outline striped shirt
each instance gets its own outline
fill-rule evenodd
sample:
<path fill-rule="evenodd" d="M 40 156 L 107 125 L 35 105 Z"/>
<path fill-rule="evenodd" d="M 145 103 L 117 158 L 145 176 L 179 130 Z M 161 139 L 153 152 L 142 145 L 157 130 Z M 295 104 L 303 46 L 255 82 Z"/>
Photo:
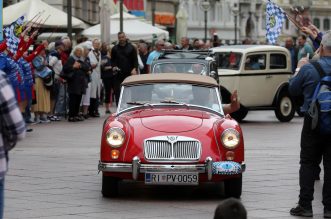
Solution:
<path fill-rule="evenodd" d="M 4 72 L 0 71 L 0 179 L 3 178 L 7 170 L 7 153 L 9 153 L 5 150 L 4 139 L 5 135 L 8 135 L 14 141 L 22 139 L 25 137 L 25 124 L 15 98 L 14 92 Z"/>

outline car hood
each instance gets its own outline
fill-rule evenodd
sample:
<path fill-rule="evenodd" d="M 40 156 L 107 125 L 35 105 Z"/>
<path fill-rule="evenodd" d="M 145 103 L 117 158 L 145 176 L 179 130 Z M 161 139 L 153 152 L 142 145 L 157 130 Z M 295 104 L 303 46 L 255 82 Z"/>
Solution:
<path fill-rule="evenodd" d="M 185 132 L 194 130 L 202 126 L 204 116 L 207 116 L 203 112 L 198 110 L 176 109 L 152 109 L 150 110 L 145 110 L 140 113 L 141 122 L 143 126 L 151 130 L 156 131 L 168 133 L 174 133 Z"/>

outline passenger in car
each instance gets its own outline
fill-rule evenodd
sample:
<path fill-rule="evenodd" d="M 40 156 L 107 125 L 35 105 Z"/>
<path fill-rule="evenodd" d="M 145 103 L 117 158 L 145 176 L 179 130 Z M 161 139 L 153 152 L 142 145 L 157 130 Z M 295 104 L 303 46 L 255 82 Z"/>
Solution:
<path fill-rule="evenodd" d="M 213 103 L 215 103 L 211 100 L 210 99 L 210 90 L 208 89 L 198 89 L 201 87 L 194 87 L 193 85 L 192 90 L 193 98 L 190 102 L 190 104 L 198 105 L 203 106 L 210 108 L 213 108 Z M 237 90 L 235 90 L 231 95 L 231 103 L 227 104 L 222 104 L 222 107 L 225 115 L 227 115 L 236 111 L 239 110 L 240 106 Z"/>
<path fill-rule="evenodd" d="M 258 70 L 262 69 L 260 67 L 260 65 L 258 61 L 258 57 L 249 57 L 246 59 L 245 66 L 245 70 Z"/>
<path fill-rule="evenodd" d="M 205 73 L 204 68 L 205 67 L 201 64 L 192 64 L 192 73 L 197 74 L 203 74 Z"/>
<path fill-rule="evenodd" d="M 174 64 L 168 63 L 169 64 L 164 64 L 162 67 L 162 73 L 176 73 L 177 71 L 177 70 Z"/>

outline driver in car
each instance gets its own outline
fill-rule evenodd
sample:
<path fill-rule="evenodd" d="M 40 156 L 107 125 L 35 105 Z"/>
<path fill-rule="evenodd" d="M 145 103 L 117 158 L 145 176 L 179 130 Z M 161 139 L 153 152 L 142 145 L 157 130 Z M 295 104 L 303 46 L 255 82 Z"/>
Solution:
<path fill-rule="evenodd" d="M 192 64 L 192 73 L 197 74 L 205 74 L 204 67 L 203 65 L 199 64 Z"/>
<path fill-rule="evenodd" d="M 210 90 L 208 89 L 199 89 L 199 87 L 192 87 L 193 100 L 191 100 L 191 104 L 199 105 L 207 107 L 213 109 L 213 101 L 210 100 Z M 223 110 L 225 115 L 228 116 L 232 113 L 238 110 L 239 110 L 240 106 L 237 90 L 235 90 L 231 95 L 231 103 L 227 104 L 222 104 Z"/>
<path fill-rule="evenodd" d="M 176 68 L 174 64 L 168 63 L 169 64 L 164 64 L 162 68 L 162 72 L 165 73 L 175 73 L 177 72 Z"/>

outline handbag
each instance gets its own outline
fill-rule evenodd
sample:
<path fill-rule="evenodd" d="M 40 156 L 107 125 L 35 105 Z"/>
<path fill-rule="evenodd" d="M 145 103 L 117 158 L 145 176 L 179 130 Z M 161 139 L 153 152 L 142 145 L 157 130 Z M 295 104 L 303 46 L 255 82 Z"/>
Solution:
<path fill-rule="evenodd" d="M 47 88 L 52 87 L 53 83 L 53 73 L 51 69 L 47 67 L 43 67 L 45 68 L 41 71 L 40 72 L 36 71 L 37 76 L 41 78 L 42 79 L 44 84 Z"/>

